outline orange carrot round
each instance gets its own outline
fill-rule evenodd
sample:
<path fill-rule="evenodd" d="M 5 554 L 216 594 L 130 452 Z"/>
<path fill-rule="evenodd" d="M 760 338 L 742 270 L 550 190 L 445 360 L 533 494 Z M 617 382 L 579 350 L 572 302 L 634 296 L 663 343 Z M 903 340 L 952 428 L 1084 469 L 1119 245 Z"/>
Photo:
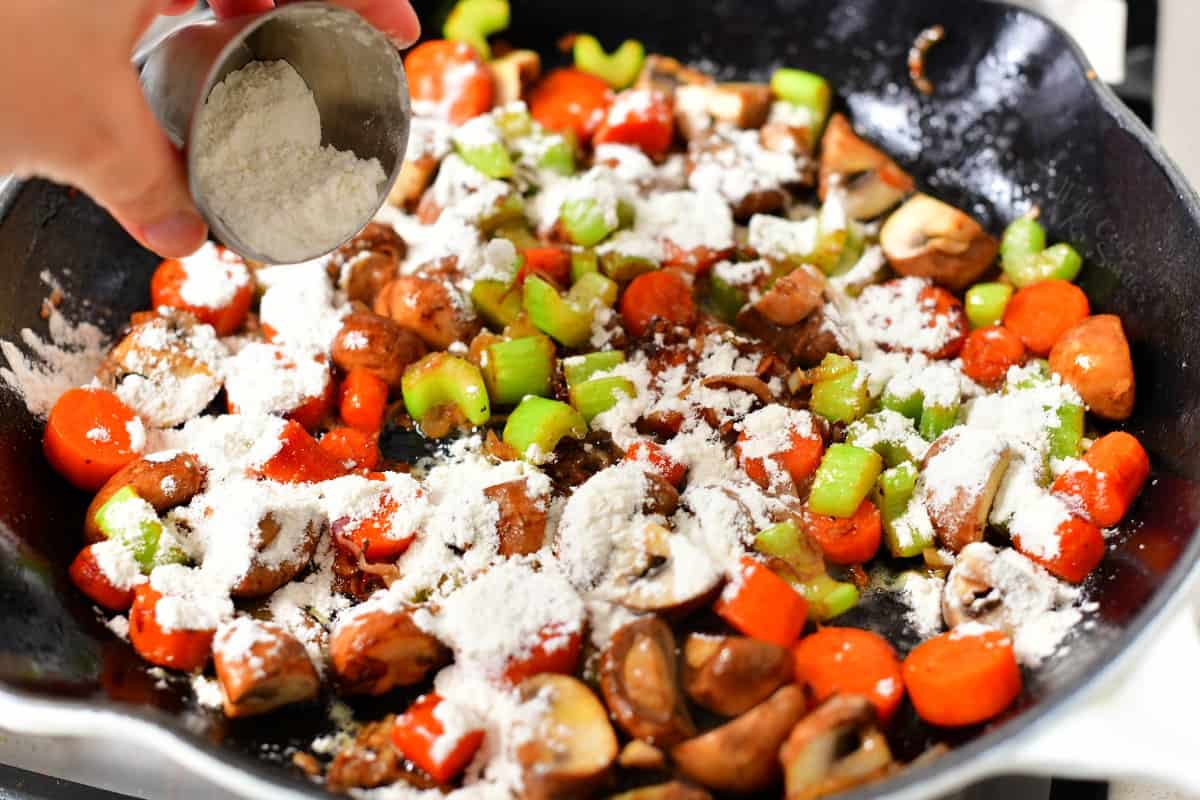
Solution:
<path fill-rule="evenodd" d="M 968 337 L 960 353 L 964 373 L 978 384 L 990 388 L 998 387 L 1004 380 L 1009 367 L 1023 365 L 1026 357 L 1025 346 L 1019 337 L 1010 330 L 1001 326 L 992 325 L 975 330 Z"/>
<path fill-rule="evenodd" d="M 1120 522 L 1139 493 L 1150 472 L 1150 463 L 1148 455 L 1138 440 L 1128 433 L 1116 430 L 1095 441 L 1083 456 L 1084 469 L 1070 469 L 1059 476 L 1051 487 L 1055 493 L 1075 504 L 1086 518 L 1100 527 L 1110 527 Z"/>
<path fill-rule="evenodd" d="M 156 606 L 162 595 L 147 582 L 139 585 L 135 590 L 133 603 L 129 615 L 129 633 L 130 641 L 136 652 L 145 660 L 155 665 L 187 672 L 199 669 L 205 665 L 211 653 L 215 630 L 179 630 L 165 631 L 157 621 Z"/>
<path fill-rule="evenodd" d="M 814 473 L 819 465 L 825 447 L 820 436 L 793 430 L 789 434 L 789 445 L 788 449 L 770 456 L 788 475 L 794 483 L 799 484 Z M 743 432 L 739 437 L 736 449 L 739 462 L 749 478 L 765 488 L 770 486 L 770 477 L 764 459 L 760 457 L 743 457 L 743 444 L 749 437 Z"/>
<path fill-rule="evenodd" d="M 375 469 L 382 458 L 378 445 L 378 434 L 344 426 L 331 429 L 322 436 L 318 443 L 323 450 L 343 465 L 355 469 Z"/>
<path fill-rule="evenodd" d="M 817 541 L 827 559 L 836 564 L 849 565 L 865 563 L 875 556 L 882 541 L 882 523 L 879 509 L 869 500 L 864 499 L 851 517 L 841 518 L 807 512 L 805 518 L 809 532 Z"/>
<path fill-rule="evenodd" d="M 393 561 L 405 552 L 415 538 L 416 531 L 394 529 L 393 518 L 399 508 L 398 502 L 388 493 L 381 496 L 377 510 L 359 521 L 340 517 L 331 524 L 331 530 L 337 542 L 347 551 L 356 555 L 360 553 L 370 562 Z"/>
<path fill-rule="evenodd" d="M 952 294 L 946 290 L 936 286 L 928 286 L 919 293 L 918 298 L 921 308 L 927 312 L 926 327 L 933 327 L 942 322 L 949 326 L 954 335 L 938 350 L 925 353 L 930 359 L 951 359 L 957 356 L 965 343 L 969 329 L 969 323 L 962 303 Z"/>
<path fill-rule="evenodd" d="M 774 643 L 784 647 L 791 647 L 799 636 L 807 620 L 807 604 L 806 599 L 764 564 L 746 556 L 741 559 L 737 573 L 725 587 L 713 608 L 716 613 L 744 635 Z"/>
<path fill-rule="evenodd" d="M 134 590 L 130 588 L 122 588 L 115 585 L 100 566 L 93 551 L 95 544 L 83 548 L 71 564 L 68 571 L 72 581 L 81 592 L 98 605 L 110 611 L 121 612 L 129 610 L 134 598 Z"/>
<path fill-rule="evenodd" d="M 331 371 L 327 376 L 325 385 L 321 394 L 304 400 L 301 404 L 286 415 L 288 419 L 298 422 L 306 429 L 312 431 L 320 427 L 334 409 L 337 393 L 335 382 Z"/>
<path fill-rule="evenodd" d="M 1047 355 L 1061 336 L 1076 324 L 1089 316 L 1090 306 L 1086 296 L 1080 288 L 1065 280 L 1045 280 L 1025 287 L 1016 292 L 1007 305 L 1002 324 L 1017 335 L 1029 351 L 1039 356 Z"/>
<path fill-rule="evenodd" d="M 187 302 L 183 296 L 183 288 L 189 277 L 187 265 L 180 259 L 167 259 L 162 262 L 153 274 L 150 286 L 150 296 L 153 307 L 167 306 L 189 312 L 201 322 L 212 325 L 218 336 L 228 336 L 238 331 L 245 321 L 254 298 L 254 285 L 247 272 L 243 272 L 244 280 L 236 287 L 233 297 L 227 302 L 218 306 L 200 305 Z M 238 257 L 222 247 L 214 245 L 218 253 L 218 263 L 204 265 L 208 269 L 220 269 L 220 262 L 228 260 L 241 261 Z"/>
<path fill-rule="evenodd" d="M 522 284 L 525 277 L 531 274 L 536 274 L 561 287 L 569 285 L 571 273 L 571 257 L 568 251 L 559 247 L 547 246 L 549 247 L 527 248 L 522 250 L 523 262 L 517 276 L 517 282 Z"/>
<path fill-rule="evenodd" d="M 352 427 L 368 433 L 376 433 L 381 429 L 387 404 L 388 384 L 368 368 L 352 368 L 347 374 L 341 386 L 340 413 L 342 420 Z"/>
<path fill-rule="evenodd" d="M 571 132 L 580 143 L 589 141 L 603 119 L 605 111 L 612 99 L 612 93 L 606 82 L 595 76 L 574 68 L 560 68 L 549 73 L 533 89 L 527 99 L 531 116 L 547 129 L 556 132 Z"/>
<path fill-rule="evenodd" d="M 1100 564 L 1106 551 L 1106 545 L 1101 530 L 1094 524 L 1080 517 L 1072 517 L 1058 525 L 1056 532 L 1058 551 L 1051 555 L 1025 548 L 1020 536 L 1014 534 L 1012 541 L 1015 548 L 1055 576 L 1072 583 L 1080 583 Z"/>
<path fill-rule="evenodd" d="M 464 43 L 446 40 L 431 40 L 416 46 L 405 57 L 405 71 L 415 112 L 447 120 L 454 124 L 460 124 L 491 109 L 494 96 L 494 83 L 490 72 L 474 48 Z"/>
<path fill-rule="evenodd" d="M 556 624 L 540 631 L 539 641 L 526 655 L 510 660 L 506 667 L 503 677 L 508 684 L 515 686 L 527 678 L 544 673 L 572 674 L 578 666 L 582 649 L 582 635 L 577 631 L 565 635 Z"/>
<path fill-rule="evenodd" d="M 1004 632 L 970 623 L 930 639 L 914 648 L 902 664 L 904 682 L 917 713 L 925 722 L 944 727 L 957 727 L 978 724 L 996 716 L 1010 706 L 1020 693 L 1023 681 L 1010 638 Z"/>
<path fill-rule="evenodd" d="M 674 138 L 674 117 L 672 103 L 665 95 L 650 89 L 630 89 L 619 94 L 614 98 L 593 138 L 594 144 L 615 143 L 638 147 L 650 158 L 660 158 L 669 150 Z"/>
<path fill-rule="evenodd" d="M 643 274 L 633 279 L 627 287 L 621 300 L 620 310 L 626 327 L 634 336 L 644 335 L 650 328 L 655 319 L 661 319 L 677 325 L 689 325 L 695 315 L 695 309 L 690 282 L 675 270 L 660 270 Z"/>
<path fill-rule="evenodd" d="M 303 483 L 324 481 L 346 474 L 346 467 L 322 448 L 300 424 L 294 421 L 287 421 L 280 436 L 281 448 L 259 468 L 259 474 L 267 479 L 288 483 Z"/>
<path fill-rule="evenodd" d="M 876 708 L 880 723 L 885 724 L 893 717 L 903 698 L 904 690 L 900 661 L 890 643 L 876 633 L 855 628 L 826 627 L 802 639 L 793 650 L 795 673 L 798 681 L 807 684 L 819 702 L 839 693 L 859 694 L 870 700 Z"/>
<path fill-rule="evenodd" d="M 626 453 L 626 459 L 632 461 L 641 461 L 647 463 L 660 476 L 678 488 L 682 483 L 687 473 L 687 467 L 673 460 L 662 446 L 653 441 L 646 439 L 639 439 L 629 449 Z"/>
<path fill-rule="evenodd" d="M 95 491 L 124 466 L 136 458 L 142 444 L 134 440 L 145 435 L 140 418 L 112 392 L 95 388 L 71 389 L 62 395 L 51 410 L 44 434 L 43 449 L 49 463 L 72 484 L 81 489 Z"/>
<path fill-rule="evenodd" d="M 732 255 L 734 249 L 715 249 L 704 246 L 699 246 L 686 249 L 681 247 L 667 237 L 662 240 L 663 252 L 663 266 L 678 268 L 693 275 L 703 275 L 719 262 L 728 258 Z"/>

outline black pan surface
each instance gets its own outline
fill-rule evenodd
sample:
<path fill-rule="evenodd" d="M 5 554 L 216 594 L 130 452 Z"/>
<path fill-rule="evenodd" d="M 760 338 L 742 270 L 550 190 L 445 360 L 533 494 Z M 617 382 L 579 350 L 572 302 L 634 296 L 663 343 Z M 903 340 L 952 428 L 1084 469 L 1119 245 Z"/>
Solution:
<path fill-rule="evenodd" d="M 999 4 L 926 0 L 720 0 L 704 4 L 615 0 L 596 3 L 514 2 L 511 41 L 555 57 L 554 40 L 569 30 L 593 32 L 610 48 L 631 35 L 655 51 L 698 62 L 726 77 L 765 78 L 776 65 L 803 67 L 829 76 L 858 130 L 897 157 L 924 189 L 974 213 L 994 232 L 1036 203 L 1052 239 L 1075 243 L 1087 260 L 1082 282 L 1096 310 L 1121 314 L 1133 346 L 1140 388 L 1136 412 L 1126 427 L 1144 442 L 1155 462 L 1155 476 L 1087 590 L 1098 605 L 1094 624 L 1073 633 L 1068 652 L 1028 677 L 1026 695 L 1006 720 L 951 736 L 910 721 L 896 735 L 902 753 L 912 756 L 931 741 L 950 740 L 963 745 L 930 767 L 895 778 L 888 788 L 907 786 L 933 770 L 954 768 L 1005 737 L 1015 736 L 1070 697 L 1127 647 L 1176 591 L 1200 553 L 1200 334 L 1200 282 L 1193 277 L 1200 260 L 1200 202 L 1145 130 L 1091 74 L 1074 46 L 1061 31 L 1037 15 Z M 40 426 L 7 387 L 0 387 L 0 691 L 110 709 L 161 725 L 164 736 L 179 737 L 263 778 L 322 794 L 284 765 L 291 747 L 304 746 L 327 725 L 317 708 L 244 723 L 228 723 L 188 707 L 186 686 L 149 676 L 127 646 L 110 635 L 67 583 L 65 568 L 79 547 L 79 529 L 86 498 L 55 477 L 40 455 Z M 0 302 L 0 338 L 15 340 L 22 328 L 46 329 L 37 312 L 48 290 L 38 274 L 49 270 L 67 291 L 67 316 L 86 317 L 113 331 L 147 302 L 149 277 L 157 262 L 87 198 L 61 186 L 35 181 L 12 187 L 0 198 L 0 275 L 8 288 Z M 904 58 L 915 33 L 932 23 L 943 23 L 949 35 L 929 55 L 928 73 L 938 90 L 926 99 L 909 84 Z M 903 649 L 916 641 L 886 597 L 870 598 L 848 621 L 883 631 Z M 440 29 L 441 4 L 417 2 L 428 31 Z"/>

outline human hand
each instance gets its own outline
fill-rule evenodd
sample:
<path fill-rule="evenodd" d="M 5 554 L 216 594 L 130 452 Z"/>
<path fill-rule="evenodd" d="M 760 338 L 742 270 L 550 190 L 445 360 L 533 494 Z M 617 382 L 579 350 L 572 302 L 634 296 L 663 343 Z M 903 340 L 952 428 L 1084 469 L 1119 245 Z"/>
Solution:
<path fill-rule="evenodd" d="M 130 60 L 133 47 L 158 14 L 181 14 L 195 7 L 194 0 L 108 0 L 82 3 L 77 0 L 0 0 L 0 30 L 5 31 L 8 45 L 0 50 L 0 172 L 42 177 L 78 187 L 104 206 L 135 239 L 165 258 L 188 255 L 203 243 L 208 231 L 190 196 L 183 157 L 167 138 L 142 96 L 136 68 Z M 408 0 L 337 0 L 337 4 L 356 11 L 389 35 L 400 47 L 413 43 L 419 34 L 419 24 Z M 276 5 L 268 0 L 212 0 L 218 15 L 229 16 L 266 11 Z"/>

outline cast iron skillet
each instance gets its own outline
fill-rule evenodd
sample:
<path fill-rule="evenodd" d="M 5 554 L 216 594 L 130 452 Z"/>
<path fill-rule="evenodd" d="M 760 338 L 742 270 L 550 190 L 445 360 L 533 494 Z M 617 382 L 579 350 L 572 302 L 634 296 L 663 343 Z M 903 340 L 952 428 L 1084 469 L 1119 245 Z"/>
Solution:
<path fill-rule="evenodd" d="M 778 64 L 808 68 L 830 77 L 858 130 L 896 156 L 925 189 L 975 214 L 994 232 L 1036 202 L 1053 240 L 1071 241 L 1087 258 L 1082 283 L 1097 310 L 1121 314 L 1133 344 L 1140 388 L 1136 413 L 1127 426 L 1151 451 L 1158 472 L 1089 589 L 1099 608 L 1095 626 L 1076 632 L 1068 654 L 1028 677 L 1026 694 L 1006 720 L 949 737 L 908 719 L 897 736 L 901 754 L 910 757 L 931 741 L 950 739 L 962 745 L 934 764 L 891 780 L 887 789 L 913 791 L 936 771 L 967 774 L 969 762 L 1003 739 L 1018 736 L 1096 677 L 1180 589 L 1187 570 L 1200 553 L 1200 446 L 1200 370 L 1200 282 L 1191 277 L 1200 259 L 1200 203 L 1143 127 L 1093 78 L 1071 40 L 1041 17 L 998 4 L 946 3 L 935 0 L 717 0 L 705 4 L 612 0 L 591 4 L 515 1 L 510 40 L 552 55 L 554 40 L 567 31 L 593 31 L 610 47 L 629 35 L 642 39 L 650 50 L 719 65 L 721 76 L 763 78 Z M 322 794 L 285 767 L 288 746 L 305 746 L 325 723 L 317 709 L 295 711 L 241 724 L 215 719 L 189 708 L 181 685 L 157 686 L 127 646 L 109 635 L 66 581 L 65 567 L 78 549 L 83 498 L 48 469 L 39 451 L 40 426 L 6 387 L 0 399 L 0 701 L 27 700 L 43 715 L 90 709 L 111 722 L 114 712 L 144 733 L 150 725 L 162 748 L 209 771 L 230 769 L 305 794 Z M 22 327 L 45 329 L 37 310 L 47 290 L 38 273 L 48 270 L 63 283 L 68 316 L 84 315 L 114 330 L 147 301 L 148 279 L 156 263 L 83 195 L 36 180 L 5 192 L 0 223 L 0 275 L 9 289 L 3 299 L 0 338 L 15 339 Z M 949 36 L 929 57 L 928 73 L 938 90 L 924 99 L 909 85 L 904 56 L 915 33 L 934 22 L 945 25 Z M 873 598 L 850 621 L 883 631 L 903 648 L 916 641 L 886 598 Z M 439 29 L 438 7 L 418 2 L 427 30 Z M 26 730 L 46 728 L 33 720 L 0 720 Z M 853 795 L 865 797 L 884 788 L 876 785 Z"/>

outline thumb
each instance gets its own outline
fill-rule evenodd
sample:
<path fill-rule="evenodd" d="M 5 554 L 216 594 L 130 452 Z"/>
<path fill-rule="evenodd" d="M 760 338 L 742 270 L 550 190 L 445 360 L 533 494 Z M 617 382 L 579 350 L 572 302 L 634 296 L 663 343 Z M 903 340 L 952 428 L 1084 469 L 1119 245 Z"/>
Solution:
<path fill-rule="evenodd" d="M 118 75 L 104 83 L 109 93 L 99 102 L 89 104 L 98 117 L 92 127 L 97 133 L 95 145 L 73 167 L 72 181 L 107 210 L 141 244 L 165 257 L 180 257 L 190 254 L 204 242 L 208 230 L 190 197 L 183 157 L 168 139 L 145 101 L 133 68 L 123 65 Z"/>

